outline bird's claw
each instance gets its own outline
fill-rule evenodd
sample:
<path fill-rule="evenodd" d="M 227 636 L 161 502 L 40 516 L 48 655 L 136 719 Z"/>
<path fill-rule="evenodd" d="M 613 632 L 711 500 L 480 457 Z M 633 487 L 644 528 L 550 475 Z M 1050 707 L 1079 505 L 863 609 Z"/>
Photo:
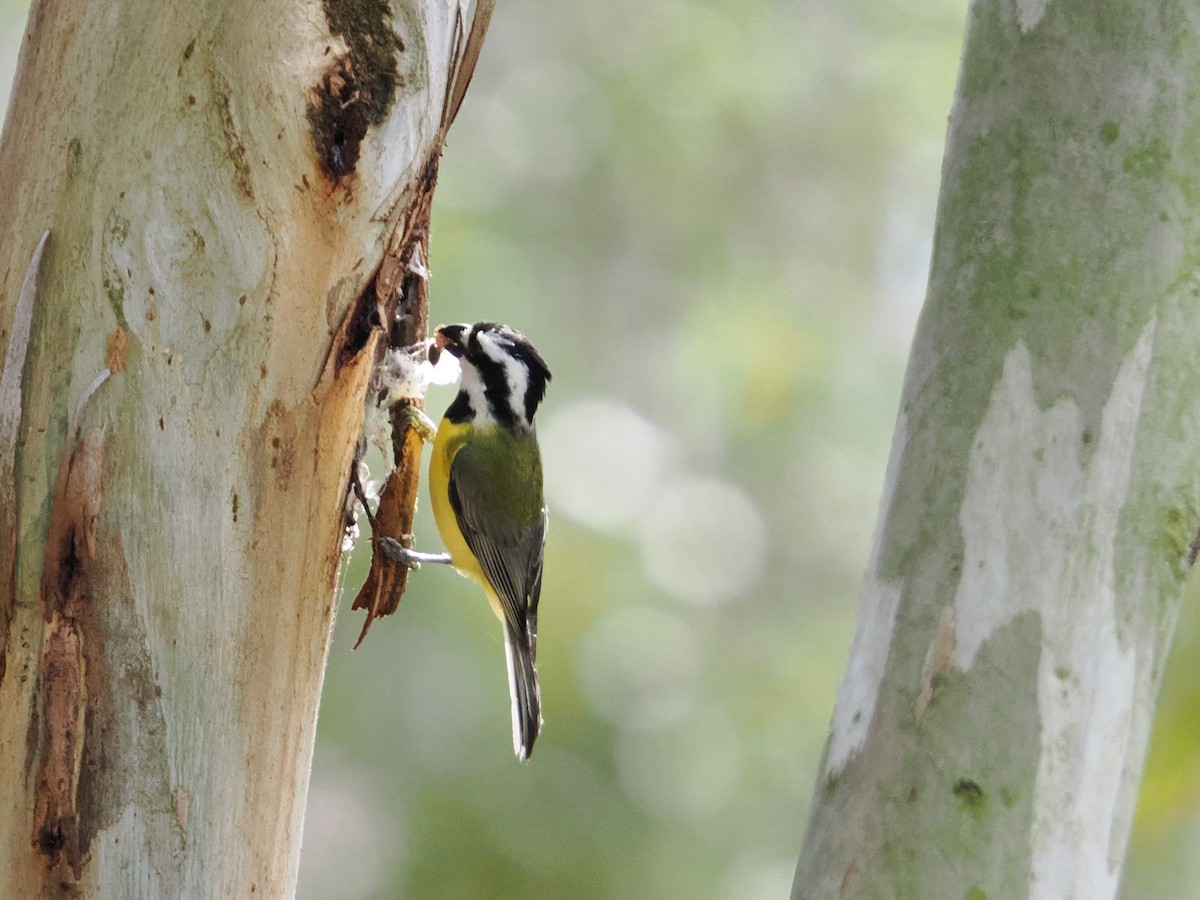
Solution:
<path fill-rule="evenodd" d="M 394 538 L 386 536 L 381 536 L 378 541 L 381 549 L 388 558 L 414 571 L 420 568 L 421 562 L 413 550 Z M 406 543 L 412 544 L 412 535 L 401 535 L 402 539 L 406 539 Z"/>
<path fill-rule="evenodd" d="M 399 414 L 407 426 L 416 431 L 423 441 L 431 442 L 436 438 L 437 427 L 433 420 L 420 408 L 410 403 L 406 403 L 400 407 Z"/>
<path fill-rule="evenodd" d="M 438 554 L 417 552 L 409 547 L 413 541 L 413 535 L 401 535 L 399 540 L 386 536 L 379 537 L 378 544 L 383 553 L 390 559 L 415 571 L 424 563 L 437 564 L 451 564 L 449 553 Z"/>

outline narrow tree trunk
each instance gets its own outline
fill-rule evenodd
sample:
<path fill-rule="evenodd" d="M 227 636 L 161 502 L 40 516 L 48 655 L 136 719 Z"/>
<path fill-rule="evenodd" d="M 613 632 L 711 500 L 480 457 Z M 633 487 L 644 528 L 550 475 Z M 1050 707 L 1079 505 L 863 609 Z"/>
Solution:
<path fill-rule="evenodd" d="M 0 437 L 12 431 L 0 457 L 0 770 L 0 897 L 273 897 L 293 894 L 320 687 L 331 626 L 346 488 L 378 333 L 363 295 L 411 185 L 435 150 L 458 3 L 447 0 L 79 2 L 34 2 L 0 152 L 0 344 L 11 361 L 0 389 Z M 41 234 L 51 233 L 35 277 L 29 318 L 16 302 Z"/>
<path fill-rule="evenodd" d="M 1117 890 L 1154 703 L 1200 517 L 1200 289 L 1194 252 L 1200 244 L 1200 15 L 1184 0 L 975 0 L 971 12 L 945 160 L 931 281 L 905 384 L 874 557 L 793 890 L 794 898 L 1110 898 Z"/>

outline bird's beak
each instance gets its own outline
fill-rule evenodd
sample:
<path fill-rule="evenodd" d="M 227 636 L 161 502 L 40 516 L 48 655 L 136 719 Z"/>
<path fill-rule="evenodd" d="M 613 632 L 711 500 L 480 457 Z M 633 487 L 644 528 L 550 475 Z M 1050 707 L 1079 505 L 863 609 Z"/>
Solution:
<path fill-rule="evenodd" d="M 441 325 L 435 330 L 434 343 L 439 352 L 445 351 L 456 357 L 461 357 L 463 350 L 461 340 L 463 332 L 463 325 Z"/>

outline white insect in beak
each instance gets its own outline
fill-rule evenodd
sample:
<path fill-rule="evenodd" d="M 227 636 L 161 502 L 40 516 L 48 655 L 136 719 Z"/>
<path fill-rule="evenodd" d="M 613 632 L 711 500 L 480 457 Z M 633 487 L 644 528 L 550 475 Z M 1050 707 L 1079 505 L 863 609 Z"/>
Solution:
<path fill-rule="evenodd" d="M 436 364 L 431 363 L 424 357 L 433 340 L 429 339 L 423 349 L 420 344 L 410 348 L 395 348 L 388 351 L 377 375 L 385 392 L 385 398 L 381 405 L 388 408 L 406 399 L 423 400 L 430 385 L 454 384 L 460 376 L 460 362 L 451 354 L 444 352 L 440 353 Z"/>
<path fill-rule="evenodd" d="M 461 363 L 453 354 L 444 351 L 438 354 L 437 364 L 423 363 L 422 365 L 428 367 L 429 375 L 428 384 L 444 385 L 457 383 L 461 374 Z"/>

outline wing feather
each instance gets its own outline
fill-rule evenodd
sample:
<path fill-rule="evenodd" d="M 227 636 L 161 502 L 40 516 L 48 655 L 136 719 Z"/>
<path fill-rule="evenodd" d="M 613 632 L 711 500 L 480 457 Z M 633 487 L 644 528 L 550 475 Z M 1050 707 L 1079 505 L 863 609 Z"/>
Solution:
<path fill-rule="evenodd" d="M 505 496 L 512 486 L 499 483 L 498 473 L 489 471 L 474 448 L 467 445 L 456 454 L 450 468 L 449 487 L 450 504 L 467 545 L 479 560 L 484 573 L 499 599 L 507 622 L 516 634 L 524 635 L 532 652 L 536 639 L 536 615 L 541 586 L 542 566 L 547 517 L 538 495 L 526 498 L 529 503 L 537 505 L 525 515 L 513 510 L 511 497 Z"/>

